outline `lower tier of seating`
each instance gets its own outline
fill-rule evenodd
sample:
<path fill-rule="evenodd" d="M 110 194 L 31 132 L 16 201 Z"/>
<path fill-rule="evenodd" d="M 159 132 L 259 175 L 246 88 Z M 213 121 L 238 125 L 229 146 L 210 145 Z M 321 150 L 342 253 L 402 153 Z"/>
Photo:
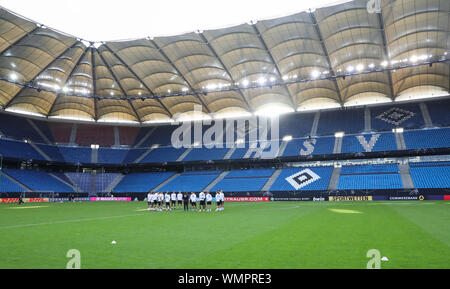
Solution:
<path fill-rule="evenodd" d="M 338 190 L 361 189 L 401 189 L 403 186 L 399 171 L 398 165 L 365 165 L 361 166 L 342 166 L 338 186 Z"/>
<path fill-rule="evenodd" d="M 450 188 L 450 162 L 421 162 L 410 164 L 410 172 L 415 188 Z"/>

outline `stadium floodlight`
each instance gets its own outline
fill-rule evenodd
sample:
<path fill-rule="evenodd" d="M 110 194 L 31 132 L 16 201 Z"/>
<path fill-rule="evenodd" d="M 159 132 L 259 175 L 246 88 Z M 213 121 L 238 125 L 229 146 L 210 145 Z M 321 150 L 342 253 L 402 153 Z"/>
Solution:
<path fill-rule="evenodd" d="M 249 82 L 249 80 L 245 79 L 242 81 L 242 84 L 244 87 L 248 86 Z"/>
<path fill-rule="evenodd" d="M 381 61 L 381 66 L 385 67 L 388 66 L 388 61 L 383 61 L 382 63 Z"/>
<path fill-rule="evenodd" d="M 364 69 L 364 65 L 363 64 L 359 64 L 356 66 L 356 70 L 358 71 L 362 71 Z"/>
<path fill-rule="evenodd" d="M 287 135 L 283 137 L 282 140 L 286 142 L 291 141 L 293 137 L 291 135 Z"/>
<path fill-rule="evenodd" d="M 235 142 L 235 144 L 240 144 L 244 143 L 244 140 L 242 139 L 237 139 Z"/>
<path fill-rule="evenodd" d="M 9 76 L 11 80 L 16 81 L 18 79 L 18 75 L 16 73 L 12 72 Z"/>
<path fill-rule="evenodd" d="M 404 129 L 402 128 L 394 128 L 392 131 L 395 133 L 403 133 Z"/>
<path fill-rule="evenodd" d="M 335 135 L 336 138 L 342 138 L 343 137 L 345 133 L 343 132 L 336 132 Z"/>
<path fill-rule="evenodd" d="M 316 78 L 320 76 L 321 73 L 319 72 L 321 71 L 315 70 L 311 72 L 311 76 L 312 78 Z"/>
<path fill-rule="evenodd" d="M 416 55 L 414 55 L 410 57 L 410 61 L 413 63 L 417 62 L 418 58 Z"/>
<path fill-rule="evenodd" d="M 260 77 L 257 81 L 259 85 L 264 85 L 266 82 L 267 81 L 265 77 Z"/>
<path fill-rule="evenodd" d="M 151 149 L 157 149 L 159 146 L 159 144 L 155 144 L 151 146 Z"/>
<path fill-rule="evenodd" d="M 99 149 L 99 145 L 97 144 L 91 144 L 91 149 Z"/>

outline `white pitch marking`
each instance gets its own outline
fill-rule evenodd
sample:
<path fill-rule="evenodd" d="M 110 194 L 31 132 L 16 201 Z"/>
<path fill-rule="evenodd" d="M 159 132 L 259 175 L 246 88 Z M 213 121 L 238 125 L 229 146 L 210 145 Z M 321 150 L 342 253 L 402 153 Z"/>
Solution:
<path fill-rule="evenodd" d="M 7 209 L 29 209 L 40 208 L 44 208 L 49 206 L 25 206 L 23 207 L 11 207 Z"/>
<path fill-rule="evenodd" d="M 73 223 L 87 221 L 103 220 L 108 219 L 120 218 L 124 217 L 139 216 L 143 216 L 143 214 L 132 214 L 128 215 L 113 216 L 103 217 L 93 218 L 79 219 L 60 221 L 50 222 L 38 223 L 30 224 L 16 225 L 0 227 L 0 230 L 3 229 L 17 228 L 28 227 L 44 225 L 52 225 L 56 224 Z"/>

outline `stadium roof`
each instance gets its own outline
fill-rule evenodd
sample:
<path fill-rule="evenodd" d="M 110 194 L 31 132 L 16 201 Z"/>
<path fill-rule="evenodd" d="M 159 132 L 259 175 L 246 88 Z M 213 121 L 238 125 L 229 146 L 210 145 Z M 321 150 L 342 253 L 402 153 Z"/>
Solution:
<path fill-rule="evenodd" d="M 50 117 L 107 122 L 162 122 L 171 120 L 193 119 L 194 105 L 199 105 L 203 113 L 201 117 L 223 117 L 256 113 L 269 114 L 308 109 L 379 102 L 448 94 L 450 83 L 450 69 L 448 53 L 450 46 L 450 0 L 389 0 L 381 2 L 381 9 L 377 11 L 378 0 L 360 0 L 304 12 L 282 18 L 252 22 L 228 28 L 200 31 L 175 36 L 148 38 L 124 41 L 90 42 L 65 34 L 23 18 L 5 9 L 0 9 L 0 105 L 7 111 Z"/>

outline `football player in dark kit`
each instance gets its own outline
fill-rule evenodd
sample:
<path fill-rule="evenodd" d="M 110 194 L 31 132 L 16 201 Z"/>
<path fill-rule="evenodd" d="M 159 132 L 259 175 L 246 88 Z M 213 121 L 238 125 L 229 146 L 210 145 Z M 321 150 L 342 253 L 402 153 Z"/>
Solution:
<path fill-rule="evenodd" d="M 21 205 L 19 204 L 24 204 L 24 202 L 21 194 L 20 194 L 18 200 L 18 204 Z"/>
<path fill-rule="evenodd" d="M 188 193 L 186 192 L 184 192 L 183 195 L 183 201 L 184 207 L 184 211 L 189 211 L 188 204 L 189 206 L 189 197 L 190 197 Z"/>

